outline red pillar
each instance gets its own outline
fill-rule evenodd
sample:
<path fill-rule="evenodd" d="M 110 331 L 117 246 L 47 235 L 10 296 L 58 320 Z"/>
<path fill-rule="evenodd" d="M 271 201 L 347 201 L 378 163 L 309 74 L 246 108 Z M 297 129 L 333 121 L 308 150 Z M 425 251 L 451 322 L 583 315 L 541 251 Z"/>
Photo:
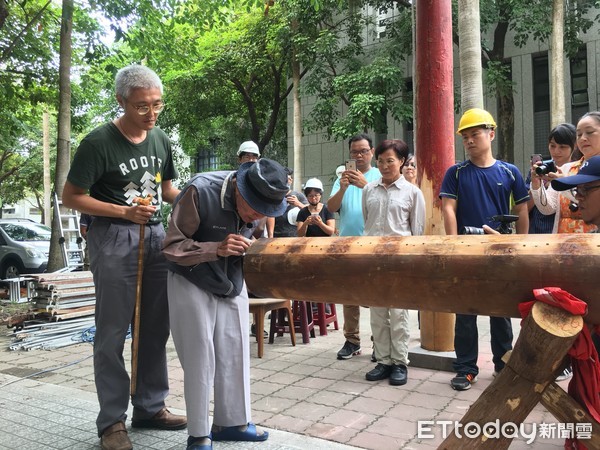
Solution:
<path fill-rule="evenodd" d="M 426 234 L 444 235 L 443 219 L 441 209 L 441 201 L 438 196 L 445 171 L 455 162 L 454 139 L 454 104 L 452 19 L 451 0 L 418 0 L 416 8 L 415 71 L 415 147 L 416 151 L 419 183 L 425 197 L 428 210 L 427 215 Z M 421 346 L 427 350 L 440 351 L 453 351 L 454 323 L 454 314 L 421 312 Z"/>

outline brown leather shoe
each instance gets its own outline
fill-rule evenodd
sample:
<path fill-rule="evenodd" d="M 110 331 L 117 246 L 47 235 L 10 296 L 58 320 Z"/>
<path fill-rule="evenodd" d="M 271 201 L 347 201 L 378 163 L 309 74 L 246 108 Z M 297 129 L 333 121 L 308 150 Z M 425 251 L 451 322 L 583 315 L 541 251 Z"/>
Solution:
<path fill-rule="evenodd" d="M 135 413 L 132 422 L 132 427 L 137 428 L 151 428 L 167 430 L 177 430 L 186 428 L 187 424 L 187 417 L 182 415 L 177 415 L 173 414 L 165 407 L 161 410 L 150 419 L 135 419 Z"/>
<path fill-rule="evenodd" d="M 120 421 L 105 429 L 101 437 L 101 448 L 104 450 L 130 450 L 134 448 L 128 436 L 126 428 L 124 423 Z"/>

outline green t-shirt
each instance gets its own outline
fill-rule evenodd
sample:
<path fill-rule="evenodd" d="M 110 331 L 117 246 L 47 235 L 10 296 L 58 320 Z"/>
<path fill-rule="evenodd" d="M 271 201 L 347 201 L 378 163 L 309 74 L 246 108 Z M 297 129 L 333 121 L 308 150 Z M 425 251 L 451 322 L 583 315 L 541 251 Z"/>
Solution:
<path fill-rule="evenodd" d="M 166 134 L 157 127 L 148 131 L 146 139 L 138 144 L 132 144 L 121 134 L 115 125 L 111 122 L 97 128 L 84 138 L 77 150 L 67 178 L 72 184 L 89 191 L 91 197 L 104 202 L 121 205 L 131 205 L 135 197 L 153 196 L 152 204 L 158 208 L 149 223 L 157 223 L 161 221 L 162 192 L 161 187 L 162 180 L 172 180 L 178 176 L 173 163 L 170 140 Z"/>

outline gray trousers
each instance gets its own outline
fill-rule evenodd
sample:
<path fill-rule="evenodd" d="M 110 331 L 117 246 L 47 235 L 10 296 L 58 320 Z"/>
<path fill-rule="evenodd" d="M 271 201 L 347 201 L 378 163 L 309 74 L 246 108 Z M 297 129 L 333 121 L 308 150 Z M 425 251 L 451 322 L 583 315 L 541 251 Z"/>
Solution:
<path fill-rule="evenodd" d="M 209 412 L 211 394 L 214 388 L 214 425 L 224 427 L 243 425 L 251 421 L 249 342 L 249 308 L 247 292 L 245 286 L 239 296 L 232 298 L 223 298 L 217 297 L 201 289 L 182 276 L 169 271 L 168 276 L 168 292 L 171 326 L 173 338 L 184 373 L 184 389 L 189 435 L 197 437 L 207 436 L 211 430 Z"/>
<path fill-rule="evenodd" d="M 96 289 L 96 307 L 95 311 L 96 331 L 94 345 L 94 371 L 96 388 L 100 406 L 97 425 L 99 435 L 108 427 L 119 421 L 125 421 L 130 398 L 130 380 L 123 356 L 124 345 L 128 327 L 132 323 L 136 294 L 140 224 L 95 217 L 89 229 L 88 240 L 90 251 L 90 263 Z M 165 233 L 162 224 L 145 226 L 143 274 L 138 356 L 138 370 L 136 394 L 131 399 L 136 417 L 140 419 L 151 418 L 165 406 L 164 400 L 168 394 L 168 382 L 165 345 L 169 336 L 169 324 L 166 285 L 167 267 L 161 248 Z"/>

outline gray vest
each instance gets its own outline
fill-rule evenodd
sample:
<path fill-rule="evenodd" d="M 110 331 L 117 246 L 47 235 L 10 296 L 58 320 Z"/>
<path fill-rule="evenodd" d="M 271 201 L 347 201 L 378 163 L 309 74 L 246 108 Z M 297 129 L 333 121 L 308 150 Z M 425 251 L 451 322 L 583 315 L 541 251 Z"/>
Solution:
<path fill-rule="evenodd" d="M 192 237 L 199 242 L 222 242 L 228 234 L 240 234 L 246 237 L 250 238 L 254 229 L 242 222 L 238 215 L 233 201 L 234 191 L 232 180 L 234 172 L 225 172 L 198 173 L 188 182 L 174 203 L 174 208 L 179 199 L 187 189 L 196 189 L 198 196 L 198 213 L 200 220 L 200 225 Z M 168 261 L 168 269 L 183 276 L 203 290 L 222 297 L 235 297 L 242 291 L 243 283 L 243 274 L 242 267 L 243 257 L 230 256 L 192 266 L 184 266 Z"/>

